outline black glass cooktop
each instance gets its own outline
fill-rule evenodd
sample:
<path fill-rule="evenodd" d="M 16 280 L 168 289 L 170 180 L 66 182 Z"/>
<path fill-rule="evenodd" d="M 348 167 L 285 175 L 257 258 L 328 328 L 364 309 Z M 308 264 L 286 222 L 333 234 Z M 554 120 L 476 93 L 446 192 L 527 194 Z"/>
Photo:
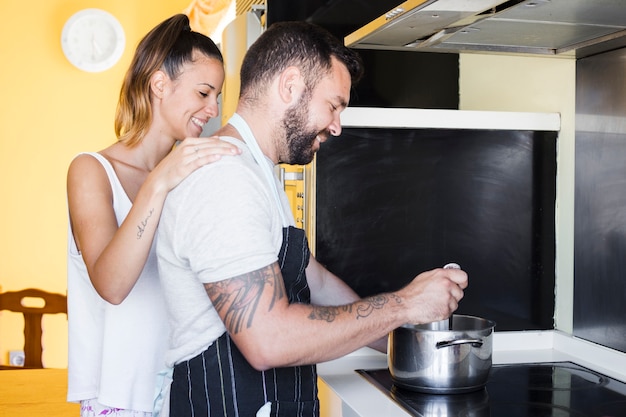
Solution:
<path fill-rule="evenodd" d="M 388 369 L 356 370 L 360 374 L 402 407 L 412 416 L 435 417 L 626 417 L 626 384 L 571 362 L 496 365 L 492 366 L 487 385 L 479 391 L 461 394 L 424 394 L 411 391 L 394 386 Z"/>

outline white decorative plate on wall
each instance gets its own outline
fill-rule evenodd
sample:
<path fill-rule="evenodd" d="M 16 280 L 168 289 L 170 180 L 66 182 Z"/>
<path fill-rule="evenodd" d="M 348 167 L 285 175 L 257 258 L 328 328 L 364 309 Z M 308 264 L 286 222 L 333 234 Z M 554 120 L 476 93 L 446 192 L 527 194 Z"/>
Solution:
<path fill-rule="evenodd" d="M 81 70 L 89 72 L 99 72 L 109 69 L 118 62 L 124 52 L 125 44 L 125 34 L 122 25 L 113 15 L 101 9 L 90 8 L 81 10 L 70 17 L 65 24 L 62 31 L 61 40 L 62 49 L 68 61 Z"/>

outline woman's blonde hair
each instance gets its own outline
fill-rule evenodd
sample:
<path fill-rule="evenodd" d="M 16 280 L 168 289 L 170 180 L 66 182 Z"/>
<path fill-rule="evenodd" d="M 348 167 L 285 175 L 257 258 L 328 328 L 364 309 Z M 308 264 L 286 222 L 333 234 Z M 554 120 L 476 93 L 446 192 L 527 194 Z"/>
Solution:
<path fill-rule="evenodd" d="M 177 14 L 161 23 L 150 31 L 139 43 L 129 68 L 122 84 L 115 116 L 115 133 L 119 141 L 131 147 L 139 143 L 144 138 L 152 120 L 152 112 L 150 82 L 152 76 L 157 70 L 162 70 L 172 79 L 176 79 L 180 74 L 184 64 L 193 60 L 193 52 L 198 51 L 208 57 L 216 59 L 223 63 L 223 58 L 219 49 L 210 38 L 202 34 L 191 30 L 188 17 L 183 14 Z"/>

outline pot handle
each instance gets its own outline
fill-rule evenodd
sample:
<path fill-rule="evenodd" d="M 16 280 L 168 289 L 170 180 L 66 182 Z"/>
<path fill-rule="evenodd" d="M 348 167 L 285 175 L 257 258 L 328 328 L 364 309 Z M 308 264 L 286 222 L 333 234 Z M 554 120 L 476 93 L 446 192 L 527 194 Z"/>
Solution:
<path fill-rule="evenodd" d="M 483 344 L 483 340 L 481 339 L 457 339 L 455 340 L 444 341 L 438 342 L 436 344 L 436 348 L 439 349 L 452 346 L 466 344 L 472 344 L 473 348 L 474 347 L 480 348 Z"/>

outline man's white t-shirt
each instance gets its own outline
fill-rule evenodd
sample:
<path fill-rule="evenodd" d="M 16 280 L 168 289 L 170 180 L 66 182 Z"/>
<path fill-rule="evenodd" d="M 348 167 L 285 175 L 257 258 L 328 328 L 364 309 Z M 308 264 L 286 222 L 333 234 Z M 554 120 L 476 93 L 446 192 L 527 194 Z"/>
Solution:
<path fill-rule="evenodd" d="M 260 269 L 275 262 L 282 244 L 282 221 L 273 192 L 261 169 L 245 144 L 235 138 L 221 138 L 242 148 L 243 154 L 234 157 L 224 156 L 221 160 L 198 169 L 174 189 L 167 197 L 161 217 L 157 240 L 157 249 L 160 278 L 164 292 L 170 320 L 170 348 L 166 355 L 167 366 L 171 366 L 196 356 L 206 349 L 226 330 L 204 289 L 203 283 L 216 282 Z M 283 210 L 293 225 L 293 219 L 287 197 L 276 178 Z M 266 159 L 266 163 L 273 169 L 273 161 Z"/>

